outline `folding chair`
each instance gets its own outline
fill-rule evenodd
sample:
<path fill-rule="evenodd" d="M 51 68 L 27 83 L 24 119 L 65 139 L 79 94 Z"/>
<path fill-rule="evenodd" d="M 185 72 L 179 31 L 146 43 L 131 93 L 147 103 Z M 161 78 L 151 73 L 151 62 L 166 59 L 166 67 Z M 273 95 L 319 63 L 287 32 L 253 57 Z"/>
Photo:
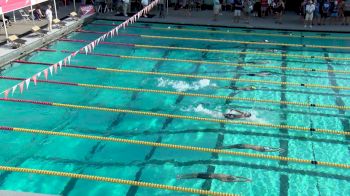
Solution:
<path fill-rule="evenodd" d="M 26 21 L 30 21 L 30 17 L 29 14 L 27 14 L 24 10 L 20 9 L 19 12 L 22 18 Z"/>
<path fill-rule="evenodd" d="M 33 31 L 31 32 L 35 34 L 33 35 L 38 35 L 43 36 L 49 32 L 46 30 L 41 29 L 39 26 L 33 26 L 31 30 Z"/>
<path fill-rule="evenodd" d="M 26 43 L 26 40 L 18 38 L 16 35 L 12 35 L 8 37 L 8 40 L 10 44 L 13 49 L 19 48 L 21 46 Z"/>

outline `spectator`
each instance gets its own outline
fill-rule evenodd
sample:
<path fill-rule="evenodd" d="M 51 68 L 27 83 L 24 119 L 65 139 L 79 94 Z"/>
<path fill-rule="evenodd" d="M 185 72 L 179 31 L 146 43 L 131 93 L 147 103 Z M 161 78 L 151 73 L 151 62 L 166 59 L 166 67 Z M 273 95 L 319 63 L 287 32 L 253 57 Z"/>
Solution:
<path fill-rule="evenodd" d="M 268 0 L 262 0 L 260 1 L 261 3 L 261 16 L 264 17 L 266 16 L 267 10 L 269 5 L 268 4 Z"/>
<path fill-rule="evenodd" d="M 305 7 L 306 9 L 307 0 L 303 0 L 300 6 L 300 9 L 301 19 L 304 20 L 306 15 Z"/>
<path fill-rule="evenodd" d="M 335 24 L 337 23 L 338 15 L 338 1 L 336 0 L 330 0 L 330 7 L 329 11 L 330 19 L 330 24 Z"/>
<path fill-rule="evenodd" d="M 251 0 L 244 0 L 243 5 L 243 7 L 244 15 L 246 19 L 246 23 L 249 24 L 250 18 L 250 14 L 253 8 Z"/>
<path fill-rule="evenodd" d="M 313 20 L 314 18 L 313 22 L 316 22 L 314 23 L 320 25 L 320 4 L 318 0 L 315 0 L 314 4 L 315 6 L 314 14 L 313 15 Z"/>
<path fill-rule="evenodd" d="M 235 0 L 234 13 L 234 21 L 235 23 L 239 23 L 240 18 L 241 16 L 241 12 L 243 8 L 243 5 L 241 0 Z"/>
<path fill-rule="evenodd" d="M 283 12 L 285 8 L 285 6 L 283 0 L 276 0 L 278 1 L 274 4 L 273 9 L 273 11 L 276 17 L 276 23 L 281 24 L 282 24 L 282 18 Z"/>
<path fill-rule="evenodd" d="M 37 20 L 42 20 L 43 17 L 44 19 L 44 15 L 43 15 L 39 6 L 36 6 L 36 7 L 33 14 L 36 21 Z"/>
<path fill-rule="evenodd" d="M 123 14 L 126 18 L 128 16 L 127 13 L 130 1 L 128 0 L 123 0 Z"/>
<path fill-rule="evenodd" d="M 328 18 L 330 14 L 330 4 L 328 0 L 324 0 L 321 5 L 321 24 L 325 25 L 327 17 Z"/>
<path fill-rule="evenodd" d="M 213 5 L 214 3 L 213 7 L 214 15 L 214 19 L 212 20 L 216 21 L 218 17 L 221 7 L 221 4 L 219 0 L 213 0 Z"/>
<path fill-rule="evenodd" d="M 343 20 L 344 22 L 344 12 L 345 2 L 343 0 L 339 0 L 338 3 L 338 12 L 339 18 L 342 23 L 342 25 L 344 25 Z"/>
<path fill-rule="evenodd" d="M 253 13 L 254 17 L 258 17 L 260 15 L 261 11 L 261 5 L 260 0 L 255 0 L 255 2 L 253 6 Z"/>
<path fill-rule="evenodd" d="M 345 0 L 344 3 L 344 15 L 343 22 L 341 22 L 345 25 L 349 25 L 350 21 L 350 0 Z"/>
<path fill-rule="evenodd" d="M 48 21 L 48 31 L 52 31 L 52 21 L 53 17 L 51 9 L 51 5 L 48 5 L 48 7 L 45 13 L 46 17 Z"/>
<path fill-rule="evenodd" d="M 313 0 L 309 0 L 305 8 L 305 14 L 306 12 L 304 26 L 306 28 L 308 24 L 310 28 L 312 28 L 312 24 L 313 16 L 315 10 L 315 6 L 312 1 Z"/>
<path fill-rule="evenodd" d="M 166 0 L 160 0 L 158 5 L 159 9 L 159 17 L 161 18 L 165 18 L 164 10 L 165 8 L 165 4 L 164 6 L 165 2 L 164 1 Z"/>
<path fill-rule="evenodd" d="M 5 23 L 6 26 L 11 26 L 12 25 L 10 19 L 11 18 L 6 15 L 4 15 Z M 3 21 L 1 17 L 0 18 L 0 22 L 3 23 Z"/>
<path fill-rule="evenodd" d="M 141 3 L 144 9 L 146 6 L 148 6 L 149 3 L 148 0 L 141 0 Z M 148 17 L 145 13 L 144 11 L 143 17 L 147 18 Z"/>
<path fill-rule="evenodd" d="M 122 0 L 113 0 L 113 8 L 116 12 L 117 15 L 121 13 L 119 10 L 123 10 L 123 4 Z"/>

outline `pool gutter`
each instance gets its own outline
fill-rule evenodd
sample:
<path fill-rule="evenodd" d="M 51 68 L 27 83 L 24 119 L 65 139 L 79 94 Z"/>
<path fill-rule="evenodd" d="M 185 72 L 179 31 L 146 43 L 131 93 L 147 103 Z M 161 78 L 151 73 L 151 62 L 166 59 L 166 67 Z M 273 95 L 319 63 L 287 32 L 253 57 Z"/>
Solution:
<path fill-rule="evenodd" d="M 94 15 L 90 15 L 90 16 L 78 19 L 79 20 L 69 23 L 68 22 L 65 26 L 58 30 L 44 36 L 31 42 L 11 51 L 1 55 L 0 62 L 0 66 L 1 70 L 0 72 L 5 69 L 8 64 L 17 59 L 19 59 L 33 52 L 38 49 L 48 45 L 49 44 L 76 30 L 79 26 L 90 22 L 94 19 Z M 19 37 L 25 38 L 31 34 L 27 32 L 22 35 Z"/>

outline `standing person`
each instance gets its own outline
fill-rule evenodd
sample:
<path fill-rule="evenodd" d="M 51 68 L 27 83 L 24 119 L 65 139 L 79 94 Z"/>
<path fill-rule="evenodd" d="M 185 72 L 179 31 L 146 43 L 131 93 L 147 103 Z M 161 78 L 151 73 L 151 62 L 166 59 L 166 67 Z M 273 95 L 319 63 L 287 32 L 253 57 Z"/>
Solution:
<path fill-rule="evenodd" d="M 217 21 L 218 16 L 221 9 L 221 4 L 219 0 L 213 0 L 213 4 L 214 18 L 214 19 L 212 20 Z"/>
<path fill-rule="evenodd" d="M 148 6 L 149 3 L 148 0 L 141 0 L 141 3 L 144 9 L 146 6 Z M 144 11 L 143 17 L 147 18 L 148 17 L 145 13 Z"/>
<path fill-rule="evenodd" d="M 345 25 L 349 25 L 350 21 L 350 0 L 345 0 L 344 5 L 344 13 L 343 24 Z"/>
<path fill-rule="evenodd" d="M 165 8 L 165 2 L 164 1 L 166 0 L 160 0 L 158 5 L 159 7 L 159 17 L 161 18 L 165 18 L 164 10 Z"/>
<path fill-rule="evenodd" d="M 241 16 L 241 12 L 243 8 L 243 5 L 241 0 L 235 0 L 234 17 L 234 21 L 235 23 L 239 23 L 240 18 Z"/>
<path fill-rule="evenodd" d="M 321 5 L 321 24 L 325 25 L 326 21 L 326 20 L 329 16 L 330 12 L 329 14 L 330 8 L 330 4 L 328 0 L 324 0 L 322 4 Z"/>
<path fill-rule="evenodd" d="M 256 17 L 260 16 L 261 14 L 260 15 L 261 11 L 260 12 L 261 8 L 260 0 L 255 0 L 255 2 L 253 6 L 253 16 Z"/>
<path fill-rule="evenodd" d="M 315 0 L 314 2 L 315 8 L 313 16 L 313 25 L 316 24 L 320 25 L 320 5 L 319 0 Z"/>
<path fill-rule="evenodd" d="M 123 14 L 126 18 L 128 16 L 127 13 L 130 1 L 128 0 L 123 0 Z"/>
<path fill-rule="evenodd" d="M 253 6 L 252 8 L 252 4 L 251 0 L 244 0 L 243 5 L 243 9 L 246 20 L 246 23 L 249 24 L 250 18 L 250 14 L 252 10 Z"/>
<path fill-rule="evenodd" d="M 285 6 L 283 0 L 277 0 L 277 2 L 275 4 L 274 9 L 274 13 L 276 17 L 276 23 L 281 24 L 282 24 L 282 18 L 283 12 L 285 8 Z"/>
<path fill-rule="evenodd" d="M 345 2 L 343 0 L 339 0 L 338 3 L 338 10 L 339 18 L 342 23 L 342 25 L 344 25 L 343 20 L 344 22 L 344 14 Z"/>
<path fill-rule="evenodd" d="M 51 7 L 51 5 L 48 5 L 48 7 L 45 13 L 46 17 L 48 21 L 48 31 L 52 31 L 52 21 L 53 17 Z"/>
<path fill-rule="evenodd" d="M 337 23 L 338 15 L 338 1 L 336 0 L 330 0 L 330 12 L 329 10 L 330 16 L 330 24 L 335 24 Z"/>
<path fill-rule="evenodd" d="M 306 15 L 305 16 L 304 27 L 306 28 L 308 24 L 310 28 L 312 28 L 312 24 L 313 16 L 315 10 L 315 6 L 312 1 L 313 0 L 309 0 L 305 8 Z"/>
<path fill-rule="evenodd" d="M 267 10 L 269 5 L 268 4 L 268 0 L 262 0 L 260 1 L 261 3 L 261 17 L 265 17 L 267 12 Z"/>
<path fill-rule="evenodd" d="M 302 21 L 305 20 L 306 12 L 305 10 L 307 2 L 308 2 L 308 0 L 304 0 L 301 2 L 300 9 L 301 19 Z"/>

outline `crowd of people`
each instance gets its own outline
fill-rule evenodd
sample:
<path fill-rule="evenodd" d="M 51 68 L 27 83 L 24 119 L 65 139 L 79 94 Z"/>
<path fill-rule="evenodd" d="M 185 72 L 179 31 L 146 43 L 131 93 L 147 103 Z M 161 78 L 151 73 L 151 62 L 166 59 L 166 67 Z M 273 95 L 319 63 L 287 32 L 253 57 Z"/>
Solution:
<path fill-rule="evenodd" d="M 291 3 L 290 1 L 286 2 L 286 0 L 213 0 L 213 8 L 214 16 L 213 20 L 217 21 L 223 10 L 228 11 L 232 11 L 233 15 L 233 22 L 238 23 L 243 20 L 245 23 L 249 24 L 252 16 L 257 17 L 265 17 L 272 16 L 277 24 L 282 24 L 282 19 L 286 9 L 286 4 Z M 305 26 L 310 28 L 314 25 L 336 24 L 349 25 L 350 21 L 350 0 L 299 0 L 301 3 L 298 12 Z M 97 12 L 115 11 L 126 17 L 131 5 L 131 0 L 96 0 L 91 2 L 93 3 Z M 196 9 L 201 11 L 203 3 L 203 0 L 177 0 L 175 6 L 175 10 L 180 9 L 185 9 L 188 16 L 191 16 L 191 12 Z M 132 9 L 140 10 L 151 2 L 151 0 L 135 0 Z M 166 0 L 161 0 L 158 8 L 159 12 L 159 17 L 165 17 L 164 13 Z M 169 5 L 172 5 L 171 1 L 169 0 Z"/>
<path fill-rule="evenodd" d="M 303 0 L 300 6 L 299 14 L 304 22 L 305 27 L 312 27 L 312 25 L 325 25 L 326 23 L 333 24 L 349 25 L 350 21 L 350 0 Z M 235 23 L 239 23 L 240 19 L 244 19 L 246 23 L 249 23 L 251 16 L 255 16 L 264 17 L 271 15 L 275 18 L 275 22 L 282 25 L 282 17 L 285 10 L 285 4 L 284 0 L 227 0 L 227 2 L 220 0 L 213 0 L 214 9 L 214 20 L 217 20 L 218 16 L 223 7 L 230 6 L 234 16 L 233 20 Z"/>
<path fill-rule="evenodd" d="M 301 15 L 305 20 L 304 24 L 306 28 L 308 24 L 312 28 L 312 24 L 316 25 L 325 25 L 328 20 L 330 24 L 334 24 L 349 25 L 350 21 L 350 0 L 304 0 L 301 5 Z"/>

